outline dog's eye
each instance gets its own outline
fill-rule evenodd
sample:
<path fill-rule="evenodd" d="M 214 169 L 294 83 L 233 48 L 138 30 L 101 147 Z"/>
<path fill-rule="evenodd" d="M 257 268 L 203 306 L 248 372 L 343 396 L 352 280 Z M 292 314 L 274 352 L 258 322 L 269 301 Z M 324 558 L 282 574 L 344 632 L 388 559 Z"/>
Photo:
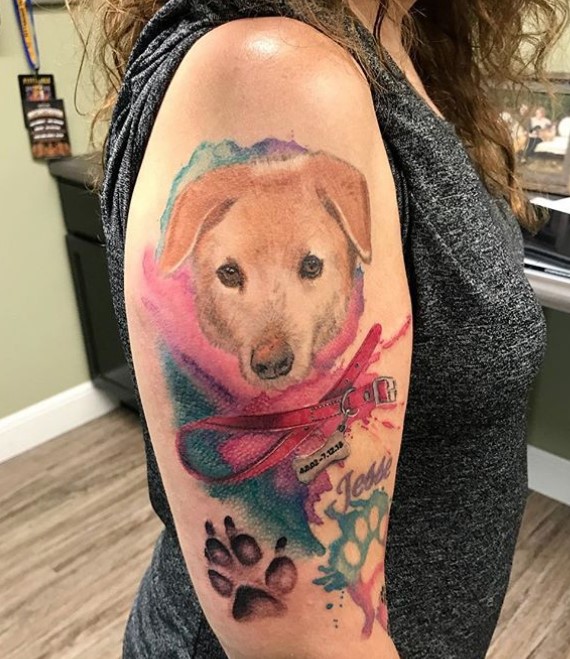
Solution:
<path fill-rule="evenodd" d="M 228 263 L 219 267 L 216 272 L 219 280 L 225 287 L 232 288 L 241 288 L 244 284 L 244 274 L 236 263 Z"/>
<path fill-rule="evenodd" d="M 300 278 L 309 279 L 314 279 L 319 277 L 323 270 L 323 261 L 316 256 L 309 254 L 302 259 L 299 270 Z"/>

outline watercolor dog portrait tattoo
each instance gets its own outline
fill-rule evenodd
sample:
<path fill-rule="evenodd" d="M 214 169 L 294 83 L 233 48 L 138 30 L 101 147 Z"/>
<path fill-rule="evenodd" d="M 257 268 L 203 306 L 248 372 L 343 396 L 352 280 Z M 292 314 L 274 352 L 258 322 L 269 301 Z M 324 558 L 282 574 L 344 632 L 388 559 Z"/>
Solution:
<path fill-rule="evenodd" d="M 320 560 L 311 586 L 353 601 L 363 612 L 363 637 L 370 636 L 375 621 L 387 627 L 385 596 L 379 595 L 383 581 L 383 563 L 366 568 L 370 545 L 385 546 L 390 499 L 384 487 L 391 472 L 391 456 L 381 454 L 363 470 L 351 465 L 351 449 L 364 432 L 388 433 L 396 427 L 389 415 L 402 406 L 394 378 L 381 371 L 382 355 L 396 345 L 411 324 L 405 317 L 396 335 L 384 337 L 381 325 L 360 326 L 364 308 L 363 277 L 372 260 L 370 203 L 366 179 L 354 166 L 324 151 L 313 152 L 292 141 L 266 139 L 247 148 L 229 140 L 201 145 L 175 179 L 162 220 L 159 246 L 148 247 L 143 258 L 143 302 L 157 329 L 162 368 L 173 406 L 173 422 L 177 431 L 173 442 L 183 468 L 212 497 L 231 505 L 232 516 L 223 521 L 205 520 L 205 570 L 214 593 L 226 600 L 233 619 L 244 622 L 284 614 L 297 582 L 297 560 L 306 557 Z M 335 539 L 325 543 L 317 530 L 326 522 L 337 526 Z M 318 506 L 326 492 L 337 497 L 324 510 Z"/>

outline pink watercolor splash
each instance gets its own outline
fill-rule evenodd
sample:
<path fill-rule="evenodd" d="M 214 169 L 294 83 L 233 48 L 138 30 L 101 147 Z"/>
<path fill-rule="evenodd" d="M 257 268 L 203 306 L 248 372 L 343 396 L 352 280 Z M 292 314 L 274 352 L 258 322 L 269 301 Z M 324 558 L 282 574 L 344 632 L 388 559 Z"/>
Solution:
<path fill-rule="evenodd" d="M 386 604 L 380 601 L 377 607 L 374 606 L 372 593 L 377 584 L 379 579 L 384 572 L 384 563 L 382 560 L 376 567 L 368 581 L 363 581 L 361 577 L 356 583 L 347 587 L 347 590 L 354 603 L 362 609 L 365 617 L 362 633 L 363 638 L 368 638 L 371 636 L 375 619 L 386 629 L 388 624 L 388 613 Z"/>

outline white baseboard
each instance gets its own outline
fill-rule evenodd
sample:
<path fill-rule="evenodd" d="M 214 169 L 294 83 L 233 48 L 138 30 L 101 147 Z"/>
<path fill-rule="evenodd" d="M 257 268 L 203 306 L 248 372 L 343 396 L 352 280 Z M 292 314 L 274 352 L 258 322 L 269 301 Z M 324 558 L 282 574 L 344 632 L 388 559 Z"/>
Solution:
<path fill-rule="evenodd" d="M 528 445 L 528 458 L 529 488 L 546 496 L 570 506 L 570 460 L 565 459 L 530 445 Z"/>
<path fill-rule="evenodd" d="M 72 388 L 8 416 L 0 419 L 0 463 L 99 417 L 114 409 L 118 404 L 113 398 L 97 388 L 89 381 Z"/>

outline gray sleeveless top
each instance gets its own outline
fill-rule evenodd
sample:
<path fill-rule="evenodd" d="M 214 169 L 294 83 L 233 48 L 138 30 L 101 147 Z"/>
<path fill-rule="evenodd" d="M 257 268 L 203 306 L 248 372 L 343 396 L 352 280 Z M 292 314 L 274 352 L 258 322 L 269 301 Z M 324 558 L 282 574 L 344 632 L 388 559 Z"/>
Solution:
<path fill-rule="evenodd" d="M 377 58 L 371 34 L 357 21 L 356 29 L 372 63 L 374 76 L 382 83 L 382 93 L 373 89 L 375 108 L 396 183 L 406 264 L 413 304 L 414 334 L 410 390 L 391 518 L 386 569 L 391 632 L 402 659 L 482 659 L 488 648 L 507 586 L 516 539 L 527 494 L 525 416 L 529 391 L 542 359 L 546 340 L 543 314 L 523 273 L 523 238 L 508 205 L 492 197 L 482 183 L 452 125 L 439 118 L 412 89 L 392 61 L 384 69 Z M 112 121 L 106 156 L 106 173 L 101 199 L 114 304 L 127 358 L 132 367 L 123 296 L 123 262 L 125 225 L 134 182 L 163 95 L 182 58 L 200 37 L 221 23 L 240 18 L 275 14 L 293 16 L 284 2 L 170 0 L 149 22 L 134 49 Z M 203 616 L 185 568 L 142 412 L 141 417 L 148 462 L 148 479 L 152 504 L 165 525 L 139 591 L 125 633 L 124 658 L 217 658 L 225 655 Z"/>

